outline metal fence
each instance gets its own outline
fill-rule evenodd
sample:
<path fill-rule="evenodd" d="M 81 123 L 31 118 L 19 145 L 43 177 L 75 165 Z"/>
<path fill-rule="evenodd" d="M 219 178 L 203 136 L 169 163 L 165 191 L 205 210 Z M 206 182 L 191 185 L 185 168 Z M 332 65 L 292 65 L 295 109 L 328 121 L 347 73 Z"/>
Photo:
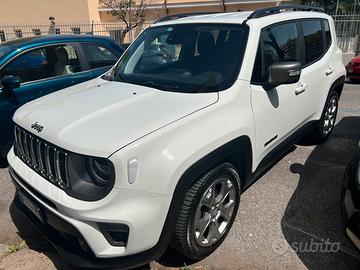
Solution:
<path fill-rule="evenodd" d="M 52 34 L 92 34 L 97 35 L 110 36 L 120 43 L 121 41 L 121 34 L 126 25 L 120 22 L 109 22 L 105 23 L 97 22 L 74 22 L 56 23 L 53 25 L 47 22 L 48 23 L 26 24 L 22 24 L 0 25 L 0 42 L 12 40 L 19 38 Z M 132 42 L 137 35 L 151 24 L 151 22 L 145 22 L 140 26 L 134 29 L 127 34 L 123 42 L 128 43 Z"/>
<path fill-rule="evenodd" d="M 124 24 L 120 22 L 109 22 L 105 23 L 99 22 L 66 22 L 62 23 L 57 22 L 52 27 L 49 21 L 45 23 L 33 24 L 0 25 L 0 42 L 11 40 L 18 38 L 51 34 L 80 34 L 91 33 L 95 35 L 99 35 L 110 36 L 120 43 L 121 41 L 121 34 L 124 28 Z M 344 53 L 360 53 L 360 14 L 343 14 L 339 15 L 332 15 L 335 23 L 338 39 L 338 44 Z M 129 43 L 133 41 L 140 32 L 149 26 L 153 22 L 147 22 L 128 33 L 123 41 L 125 43 Z"/>
<path fill-rule="evenodd" d="M 360 54 L 360 14 L 342 14 L 340 15 L 332 15 L 334 21 L 337 34 L 338 44 L 341 49 L 344 53 L 353 53 Z"/>

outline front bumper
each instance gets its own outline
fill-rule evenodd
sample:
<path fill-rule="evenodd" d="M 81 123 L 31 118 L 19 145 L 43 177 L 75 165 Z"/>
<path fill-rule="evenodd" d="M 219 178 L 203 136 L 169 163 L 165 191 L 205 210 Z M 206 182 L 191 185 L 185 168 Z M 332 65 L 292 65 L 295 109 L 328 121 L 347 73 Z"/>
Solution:
<path fill-rule="evenodd" d="M 163 196 L 132 191 L 121 192 L 116 190 L 108 195 L 105 199 L 110 196 L 110 201 L 95 202 L 87 203 L 89 208 L 85 208 L 86 204 L 80 201 L 77 205 L 73 203 L 71 208 L 53 199 L 61 197 L 65 194 L 50 196 L 53 185 L 34 173 L 14 155 L 10 153 L 8 157 L 9 163 L 9 171 L 17 190 L 15 201 L 19 209 L 23 211 L 56 248 L 60 254 L 70 263 L 81 267 L 104 268 L 119 267 L 124 268 L 138 266 L 162 255 L 170 238 L 170 233 L 166 233 L 164 225 L 172 196 Z M 126 224 L 129 228 L 128 240 L 126 246 L 115 246 L 109 243 L 98 224 Z M 39 210 L 41 218 L 23 204 L 23 200 L 18 199 L 22 195 L 29 199 Z M 42 192 L 48 189 L 48 193 Z M 37 181 L 38 185 L 32 184 Z M 58 189 L 58 193 L 63 192 Z"/>
<path fill-rule="evenodd" d="M 348 166 L 345 173 L 343 182 L 342 186 L 341 199 L 342 212 L 346 223 L 346 232 L 351 241 L 352 241 L 360 251 L 360 189 L 357 183 L 357 173 L 358 168 L 357 164 L 359 159 L 357 158 Z"/>

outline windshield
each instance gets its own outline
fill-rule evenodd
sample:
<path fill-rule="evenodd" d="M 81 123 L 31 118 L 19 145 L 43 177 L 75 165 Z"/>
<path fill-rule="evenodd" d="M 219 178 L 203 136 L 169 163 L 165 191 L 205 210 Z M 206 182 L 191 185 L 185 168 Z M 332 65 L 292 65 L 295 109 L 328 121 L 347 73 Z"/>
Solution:
<path fill-rule="evenodd" d="M 5 45 L 0 45 L 0 60 L 9 53 L 13 51 L 14 49 L 13 47 Z"/>
<path fill-rule="evenodd" d="M 113 70 L 109 79 L 152 87 L 162 90 L 193 93 L 221 91 L 230 87 L 235 81 L 239 72 L 247 40 L 247 26 L 223 24 L 176 24 L 149 28 L 140 35 L 123 56 Z"/>

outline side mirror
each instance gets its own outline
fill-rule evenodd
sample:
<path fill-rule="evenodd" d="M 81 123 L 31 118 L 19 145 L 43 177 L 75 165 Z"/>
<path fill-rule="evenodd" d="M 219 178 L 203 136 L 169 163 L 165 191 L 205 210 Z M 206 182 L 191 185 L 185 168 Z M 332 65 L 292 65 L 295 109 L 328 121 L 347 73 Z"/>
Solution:
<path fill-rule="evenodd" d="M 275 87 L 282 84 L 290 84 L 298 82 L 300 78 L 301 72 L 301 63 L 297 62 L 279 62 L 273 64 L 269 66 L 269 70 L 268 85 L 271 86 Z"/>
<path fill-rule="evenodd" d="M 12 92 L 12 90 L 20 87 L 20 80 L 16 77 L 12 75 L 8 76 L 6 76 L 1 80 L 1 84 L 3 87 L 4 92 Z"/>

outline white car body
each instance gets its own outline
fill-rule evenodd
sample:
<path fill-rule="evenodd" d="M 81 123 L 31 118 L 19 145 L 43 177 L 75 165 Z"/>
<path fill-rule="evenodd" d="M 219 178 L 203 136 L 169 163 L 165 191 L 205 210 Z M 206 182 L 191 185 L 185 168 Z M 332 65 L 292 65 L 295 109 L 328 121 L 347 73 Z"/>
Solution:
<path fill-rule="evenodd" d="M 250 32 L 238 78 L 230 88 L 219 92 L 191 94 L 164 91 L 142 86 L 109 81 L 99 78 L 59 91 L 26 104 L 15 113 L 13 120 L 17 125 L 56 146 L 78 154 L 107 158 L 114 164 L 116 175 L 114 186 L 107 196 L 97 201 L 84 201 L 71 196 L 45 179 L 26 164 L 11 150 L 8 155 L 10 168 L 27 184 L 17 183 L 40 204 L 57 216 L 71 224 L 80 232 L 97 258 L 107 258 L 127 256 L 144 252 L 154 247 L 160 239 L 178 182 L 191 166 L 225 144 L 242 136 L 249 138 L 251 145 L 251 173 L 255 173 L 266 156 L 304 125 L 320 118 L 330 89 L 336 80 L 345 75 L 341 52 L 337 46 L 335 28 L 331 17 L 323 13 L 298 11 L 276 14 L 246 21 Z M 302 69 L 298 84 L 279 85 L 277 94 L 265 91 L 261 86 L 251 84 L 251 80 L 261 29 L 276 23 L 310 18 L 321 18 L 329 21 L 332 39 L 331 46 L 320 60 Z M 197 16 L 159 23 L 154 26 L 187 23 L 221 23 L 242 24 L 251 12 L 237 12 Z M 96 225 L 97 221 L 112 223 L 122 223 L 129 226 L 129 237 L 126 247 L 111 246 Z M 138 165 L 134 183 L 129 183 L 128 161 L 137 158 Z M 31 187 L 56 205 L 57 209 L 51 207 L 37 196 L 27 185 Z M 41 132 L 34 131 L 30 126 L 36 122 L 45 127 Z M 300 96 L 293 92 L 303 87 L 307 88 Z"/>

